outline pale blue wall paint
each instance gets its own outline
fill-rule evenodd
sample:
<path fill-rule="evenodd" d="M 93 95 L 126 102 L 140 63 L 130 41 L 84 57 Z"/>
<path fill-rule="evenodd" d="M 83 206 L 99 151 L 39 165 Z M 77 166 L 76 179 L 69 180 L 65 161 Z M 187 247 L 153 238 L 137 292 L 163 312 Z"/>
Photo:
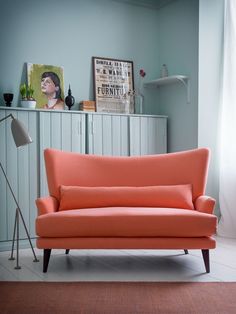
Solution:
<path fill-rule="evenodd" d="M 171 85 L 159 88 L 159 110 L 160 114 L 168 115 L 168 151 L 171 152 L 194 148 L 197 147 L 198 121 L 198 0 L 180 0 L 165 7 L 158 12 L 159 29 L 160 33 L 159 42 L 159 65 L 167 64 L 169 75 L 180 74 L 190 76 L 191 95 L 190 104 L 187 103 L 187 97 L 186 90 L 183 85 L 179 84 Z M 160 67 L 156 74 L 159 78 L 160 74 Z"/>
<path fill-rule="evenodd" d="M 146 80 L 153 76 L 158 67 L 158 26 L 157 11 L 107 0 L 43 0 L 39 1 L 25 0 L 18 1 L 12 0 L 0 0 L 0 41 L 1 45 L 0 60 L 0 99 L 2 104 L 2 93 L 7 91 L 15 94 L 13 106 L 17 106 L 19 102 L 19 84 L 25 77 L 23 66 L 25 62 L 59 65 L 64 67 L 65 85 L 66 92 L 69 82 L 77 102 L 93 98 L 93 85 L 91 56 L 100 56 L 130 60 L 134 60 L 135 83 L 137 83 L 139 69 L 143 67 L 147 73 Z M 156 113 L 156 93 L 146 93 L 145 102 L 145 113 Z"/>
<path fill-rule="evenodd" d="M 198 142 L 199 146 L 205 146 L 211 148 L 211 160 L 208 179 L 207 193 L 218 200 L 219 186 L 219 171 L 218 160 L 219 156 L 218 151 L 218 122 L 220 107 L 222 68 L 223 38 L 224 10 L 224 0 L 207 0 L 209 1 L 201 0 L 199 2 L 199 90 L 198 94 L 199 100 L 199 107 L 198 118 L 199 122 L 198 135 Z"/>

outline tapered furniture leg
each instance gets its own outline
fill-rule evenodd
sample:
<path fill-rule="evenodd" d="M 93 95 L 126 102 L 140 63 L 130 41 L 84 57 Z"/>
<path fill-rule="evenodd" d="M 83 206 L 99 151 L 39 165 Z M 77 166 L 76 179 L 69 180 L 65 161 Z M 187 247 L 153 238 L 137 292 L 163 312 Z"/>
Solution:
<path fill-rule="evenodd" d="M 44 253 L 43 264 L 43 272 L 46 273 L 47 271 L 48 266 L 51 253 L 51 249 L 44 249 Z"/>
<path fill-rule="evenodd" d="M 205 266 L 206 272 L 209 273 L 210 273 L 210 269 L 209 254 L 209 250 L 207 249 L 202 249 L 202 254 Z"/>
<path fill-rule="evenodd" d="M 66 249 L 65 254 L 69 254 L 70 249 Z"/>
<path fill-rule="evenodd" d="M 186 249 L 184 249 L 185 254 L 188 254 L 188 250 Z"/>

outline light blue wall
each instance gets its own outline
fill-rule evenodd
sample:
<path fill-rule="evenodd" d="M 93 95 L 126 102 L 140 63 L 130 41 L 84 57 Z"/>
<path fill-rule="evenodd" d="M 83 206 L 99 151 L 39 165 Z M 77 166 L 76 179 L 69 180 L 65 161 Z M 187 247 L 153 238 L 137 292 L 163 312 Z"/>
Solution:
<path fill-rule="evenodd" d="M 135 83 L 137 83 L 139 68 L 144 68 L 147 73 L 144 81 L 159 78 L 161 65 L 166 62 L 170 74 L 182 74 L 190 77 L 191 91 L 190 105 L 186 101 L 186 89 L 180 84 L 163 87 L 157 90 L 145 90 L 145 113 L 161 114 L 168 115 L 168 152 L 177 151 L 202 146 L 210 147 L 212 151 L 212 160 L 210 168 L 208 190 L 209 194 L 217 198 L 218 192 L 217 127 L 219 108 L 220 63 L 222 43 L 223 15 L 223 6 L 224 0 L 179 0 L 172 3 L 158 11 L 109 0 L 43 0 L 39 1 L 25 0 L 0 0 L 0 103 L 3 104 L 2 92 L 13 92 L 15 96 L 13 105 L 17 106 L 19 102 L 19 86 L 21 81 L 25 79 L 23 68 L 25 62 L 60 65 L 64 67 L 65 83 L 66 91 L 70 82 L 77 103 L 83 99 L 93 99 L 92 56 L 101 56 L 122 59 L 129 59 L 134 61 Z"/>
<path fill-rule="evenodd" d="M 179 0 L 161 9 L 158 14 L 159 30 L 160 34 L 159 41 L 159 65 L 167 64 L 169 75 L 173 75 L 177 74 L 190 76 L 190 104 L 187 103 L 187 95 L 186 90 L 182 84 L 177 84 L 161 87 L 158 92 L 159 96 L 159 110 L 160 114 L 168 115 L 168 151 L 171 152 L 194 148 L 197 147 L 198 140 L 197 136 L 198 132 L 198 0 Z M 157 75 L 160 76 L 160 68 Z"/>
<path fill-rule="evenodd" d="M 39 1 L 25 0 L 18 1 L 12 0 L 0 0 L 0 41 L 1 45 L 0 60 L 0 100 L 2 104 L 2 92 L 13 92 L 15 96 L 13 106 L 17 106 L 19 102 L 19 87 L 21 80 L 25 79 L 25 73 L 23 73 L 23 66 L 25 62 L 64 66 L 65 86 L 67 92 L 69 82 L 77 102 L 93 98 L 93 85 L 91 56 L 99 56 L 130 60 L 134 60 L 135 82 L 137 82 L 138 72 L 141 67 L 145 69 L 147 73 L 146 79 L 153 77 L 158 67 L 158 26 L 157 11 L 116 2 L 109 0 L 43 0 Z M 156 108 L 155 93 L 150 92 L 145 98 L 145 113 L 155 113 Z"/>

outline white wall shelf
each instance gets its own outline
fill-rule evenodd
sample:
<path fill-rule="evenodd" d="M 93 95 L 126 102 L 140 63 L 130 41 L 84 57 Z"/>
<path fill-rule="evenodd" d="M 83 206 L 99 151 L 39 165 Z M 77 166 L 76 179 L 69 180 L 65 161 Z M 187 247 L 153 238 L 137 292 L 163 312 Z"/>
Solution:
<path fill-rule="evenodd" d="M 161 78 L 144 83 L 144 87 L 156 88 L 160 86 L 177 83 L 180 82 L 186 87 L 187 91 L 187 103 L 190 103 L 190 88 L 189 79 L 187 76 L 179 75 L 172 75 L 174 76 L 169 76 Z"/>

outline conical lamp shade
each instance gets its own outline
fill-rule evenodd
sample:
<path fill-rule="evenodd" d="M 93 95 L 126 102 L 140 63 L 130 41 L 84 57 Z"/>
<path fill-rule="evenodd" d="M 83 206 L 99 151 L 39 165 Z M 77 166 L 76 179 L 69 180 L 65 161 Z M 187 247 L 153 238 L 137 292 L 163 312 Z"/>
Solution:
<path fill-rule="evenodd" d="M 18 120 L 14 118 L 12 121 L 11 125 L 11 129 L 12 133 L 15 143 L 16 146 L 18 147 L 26 145 L 33 142 L 32 141 L 32 140 L 28 133 L 28 132 L 23 124 L 23 123 Z"/>

